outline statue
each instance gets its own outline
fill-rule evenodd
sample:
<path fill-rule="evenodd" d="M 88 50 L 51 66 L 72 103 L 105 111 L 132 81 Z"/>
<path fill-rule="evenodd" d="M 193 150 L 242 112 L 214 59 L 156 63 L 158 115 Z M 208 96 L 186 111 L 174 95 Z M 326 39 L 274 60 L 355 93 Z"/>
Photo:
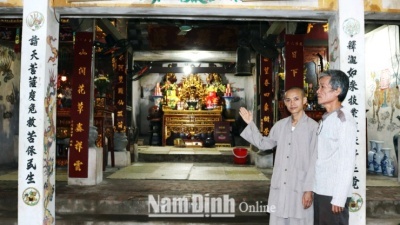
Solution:
<path fill-rule="evenodd" d="M 202 100 L 206 95 L 205 85 L 202 82 L 198 74 L 191 74 L 187 77 L 182 78 L 181 87 L 180 91 L 178 95 L 181 100 L 182 101 L 186 102 L 187 107 L 191 109 L 199 109 L 201 105 Z"/>
<path fill-rule="evenodd" d="M 232 96 L 232 92 L 230 84 L 228 83 L 225 90 L 224 96 L 231 97 Z"/>
<path fill-rule="evenodd" d="M 154 92 L 154 95 L 157 96 L 161 96 L 162 94 L 161 89 L 159 81 L 156 85 Z"/>
<path fill-rule="evenodd" d="M 221 74 L 215 73 L 209 73 L 206 79 L 207 83 L 210 84 L 218 83 L 222 83 L 222 79 L 220 75 Z"/>

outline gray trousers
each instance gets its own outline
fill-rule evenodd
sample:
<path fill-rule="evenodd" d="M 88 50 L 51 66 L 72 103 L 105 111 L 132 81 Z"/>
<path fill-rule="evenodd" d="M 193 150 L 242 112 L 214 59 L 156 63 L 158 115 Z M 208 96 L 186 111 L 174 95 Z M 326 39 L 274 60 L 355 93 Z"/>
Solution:
<path fill-rule="evenodd" d="M 338 214 L 334 214 L 332 211 L 332 203 L 331 205 L 332 196 L 328 196 L 320 195 L 314 193 L 314 225 L 348 225 L 349 223 L 349 211 L 348 207 L 350 199 L 349 197 L 347 200 L 345 206 L 342 212 Z"/>

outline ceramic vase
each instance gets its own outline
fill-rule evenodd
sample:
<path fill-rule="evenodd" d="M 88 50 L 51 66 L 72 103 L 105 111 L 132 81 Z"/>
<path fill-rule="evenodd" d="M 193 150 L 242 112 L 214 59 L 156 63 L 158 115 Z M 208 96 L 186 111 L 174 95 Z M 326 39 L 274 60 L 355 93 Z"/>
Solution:
<path fill-rule="evenodd" d="M 196 100 L 188 100 L 187 102 L 188 108 L 189 110 L 193 110 L 198 109 L 198 101 Z"/>
<path fill-rule="evenodd" d="M 231 109 L 231 103 L 234 97 L 232 96 L 223 96 L 223 97 L 225 101 L 225 105 L 226 109 L 229 109 L 227 110 Z"/>
<path fill-rule="evenodd" d="M 388 160 L 387 171 L 388 175 L 387 176 L 393 177 L 395 172 L 395 168 L 394 166 L 393 159 L 391 156 Z"/>
<path fill-rule="evenodd" d="M 381 163 L 382 167 L 382 173 L 383 175 L 393 177 L 395 172 L 395 161 L 391 151 L 391 148 L 382 148 L 382 152 L 384 153 L 384 156 Z"/>
<path fill-rule="evenodd" d="M 382 141 L 375 141 L 376 148 L 376 152 L 373 156 L 373 160 L 374 170 L 375 173 L 382 174 L 382 170 L 381 163 L 383 156 L 383 152 L 381 150 L 384 142 Z"/>
<path fill-rule="evenodd" d="M 381 163 L 382 175 L 387 176 L 388 176 L 388 167 L 389 163 L 391 166 L 390 158 L 390 154 L 391 148 L 382 148 L 383 156 Z"/>
<path fill-rule="evenodd" d="M 391 170 L 388 169 L 389 173 L 388 173 L 389 175 L 387 176 L 391 176 L 390 172 L 392 169 L 393 173 L 392 176 L 397 176 L 398 171 L 397 170 L 397 161 L 395 155 L 391 155 L 390 160 L 389 159 L 390 165 L 389 165 L 391 168 Z"/>
<path fill-rule="evenodd" d="M 373 173 L 375 172 L 374 167 L 373 158 L 374 160 L 374 155 L 376 152 L 376 145 L 375 140 L 369 140 L 370 144 L 370 149 L 368 153 L 368 160 L 367 167 L 368 171 Z"/>
<path fill-rule="evenodd" d="M 153 95 L 152 97 L 154 101 L 154 105 L 158 107 L 162 106 L 161 105 L 161 102 L 163 98 L 163 96 L 161 95 Z"/>

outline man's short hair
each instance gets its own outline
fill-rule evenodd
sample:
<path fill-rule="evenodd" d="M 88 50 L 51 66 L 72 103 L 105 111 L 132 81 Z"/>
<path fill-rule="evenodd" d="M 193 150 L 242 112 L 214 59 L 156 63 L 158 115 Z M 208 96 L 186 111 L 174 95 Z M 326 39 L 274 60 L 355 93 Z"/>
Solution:
<path fill-rule="evenodd" d="M 341 102 L 343 102 L 346 97 L 348 91 L 349 85 L 349 78 L 343 71 L 339 70 L 325 70 L 327 71 L 323 71 L 320 75 L 320 79 L 323 77 L 327 76 L 331 77 L 330 82 L 330 84 L 333 90 L 338 90 L 336 89 L 341 88 L 341 92 L 338 96 L 338 100 Z"/>

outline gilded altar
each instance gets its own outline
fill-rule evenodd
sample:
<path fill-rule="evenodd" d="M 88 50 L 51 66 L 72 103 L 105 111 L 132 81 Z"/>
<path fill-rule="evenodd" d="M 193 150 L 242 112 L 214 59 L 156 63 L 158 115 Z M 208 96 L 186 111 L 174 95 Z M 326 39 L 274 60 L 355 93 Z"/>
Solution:
<path fill-rule="evenodd" d="M 178 83 L 176 77 L 173 73 L 169 73 L 164 76 L 162 84 L 157 83 L 157 84 L 154 90 L 154 96 L 164 96 L 163 103 L 163 108 L 181 110 L 185 109 L 189 110 L 210 109 L 216 109 L 222 107 L 223 102 L 221 99 L 227 89 L 225 84 L 222 83 L 222 79 L 220 75 L 216 73 L 209 73 L 206 79 L 206 83 L 203 82 L 199 74 L 191 74 L 184 78 Z"/>
<path fill-rule="evenodd" d="M 224 107 L 221 96 L 232 96 L 230 86 L 224 84 L 220 75 L 216 73 L 208 73 L 204 83 L 199 74 L 191 74 L 183 78 L 178 83 L 175 74 L 171 73 L 166 73 L 161 84 L 157 84 L 154 90 L 154 96 L 163 97 L 162 104 L 156 104 L 156 108 L 162 107 L 162 130 L 161 128 L 162 145 L 173 145 L 175 139 L 181 138 L 189 142 L 202 142 L 209 139 L 213 139 L 215 124 L 222 121 L 222 111 Z"/>
<path fill-rule="evenodd" d="M 195 137 L 198 135 L 203 135 L 210 134 L 214 132 L 214 123 L 222 121 L 222 111 L 221 107 L 216 109 L 208 110 L 178 110 L 164 109 L 163 112 L 162 144 L 163 146 L 167 145 L 167 141 L 168 139 L 173 141 L 175 135 L 179 135 L 183 134 L 187 137 Z"/>

